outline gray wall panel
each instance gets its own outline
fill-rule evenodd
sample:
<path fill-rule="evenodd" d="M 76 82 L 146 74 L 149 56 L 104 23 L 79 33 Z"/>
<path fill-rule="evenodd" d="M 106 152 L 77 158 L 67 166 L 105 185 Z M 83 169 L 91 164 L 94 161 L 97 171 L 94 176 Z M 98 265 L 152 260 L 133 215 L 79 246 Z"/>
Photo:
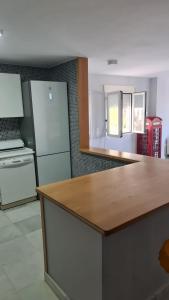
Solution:
<path fill-rule="evenodd" d="M 78 219 L 47 200 L 45 200 L 45 218 L 47 241 L 48 265 L 48 273 L 68 296 L 69 296 L 71 300 L 102 300 L 102 236 L 96 231 L 82 222 Z"/>
<path fill-rule="evenodd" d="M 125 229 L 111 235 L 103 240 L 103 300 L 146 300 L 153 296 L 157 290 L 161 289 L 164 285 L 169 284 L 169 275 L 161 268 L 159 260 L 159 252 L 165 240 L 168 240 L 169 236 L 169 208 L 165 207 L 139 221 L 136 223 L 129 226 Z M 169 299 L 169 298 L 164 298 L 164 300 Z"/>

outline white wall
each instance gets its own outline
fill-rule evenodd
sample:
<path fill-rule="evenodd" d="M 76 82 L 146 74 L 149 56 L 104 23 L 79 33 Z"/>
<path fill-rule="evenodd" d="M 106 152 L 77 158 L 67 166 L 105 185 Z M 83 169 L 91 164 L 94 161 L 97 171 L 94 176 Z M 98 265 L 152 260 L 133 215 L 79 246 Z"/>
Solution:
<path fill-rule="evenodd" d="M 90 146 L 97 147 L 101 147 L 124 151 L 134 153 L 136 152 L 136 136 L 133 134 L 126 134 L 121 138 L 105 137 L 104 127 L 105 123 L 104 102 L 104 98 L 103 85 L 121 85 L 126 86 L 124 85 L 134 86 L 136 92 L 143 91 L 147 91 L 147 104 L 148 114 L 152 113 L 149 111 L 151 107 L 149 104 L 149 79 L 147 78 L 128 77 L 118 76 L 101 75 L 89 74 L 89 107 L 90 115 L 89 113 L 90 127 L 93 130 L 90 130 Z"/>
<path fill-rule="evenodd" d="M 157 97 L 156 114 L 163 119 L 162 138 L 162 158 L 164 158 L 166 153 L 166 139 L 169 138 L 169 75 L 161 75 L 158 77 L 157 84 Z"/>
<path fill-rule="evenodd" d="M 148 113 L 152 116 L 156 116 L 157 104 L 157 78 L 150 78 L 149 83 L 149 96 L 148 109 Z"/>
<path fill-rule="evenodd" d="M 136 134 L 126 134 L 121 138 L 111 137 L 103 136 L 105 137 L 95 138 L 90 139 L 90 146 L 92 147 L 110 149 L 117 150 L 119 151 L 132 153 L 136 153 Z"/>

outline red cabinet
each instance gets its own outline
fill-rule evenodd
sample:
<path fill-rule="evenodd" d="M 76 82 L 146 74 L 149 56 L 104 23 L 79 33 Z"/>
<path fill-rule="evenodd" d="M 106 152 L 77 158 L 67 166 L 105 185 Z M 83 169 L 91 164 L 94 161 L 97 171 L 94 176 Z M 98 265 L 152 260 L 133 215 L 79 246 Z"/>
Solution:
<path fill-rule="evenodd" d="M 137 134 L 137 154 L 141 154 L 154 157 L 160 158 L 161 156 L 161 149 L 162 129 L 162 119 L 159 117 L 146 117 L 146 121 L 145 132 L 144 134 Z"/>

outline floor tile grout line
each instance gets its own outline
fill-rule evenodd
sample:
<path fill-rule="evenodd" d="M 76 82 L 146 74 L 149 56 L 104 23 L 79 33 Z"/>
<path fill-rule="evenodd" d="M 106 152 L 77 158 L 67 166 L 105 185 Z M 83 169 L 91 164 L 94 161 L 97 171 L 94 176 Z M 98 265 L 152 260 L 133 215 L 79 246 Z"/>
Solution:
<path fill-rule="evenodd" d="M 11 220 L 5 212 L 2 213 L 9 222 L 8 227 L 12 226 L 16 227 L 20 235 L 9 240 L 4 242 L 0 243 L 0 254 L 2 254 L 1 258 L 4 260 L 6 256 L 4 256 L 5 247 L 13 247 L 14 244 L 17 250 L 18 247 L 16 245 L 20 242 L 22 246 L 22 241 L 27 245 L 31 245 L 27 248 L 31 248 L 32 250 L 27 252 L 31 259 L 31 252 L 36 254 L 34 257 L 35 262 L 37 262 L 37 267 L 39 271 L 39 275 L 37 275 L 37 279 L 33 283 L 29 283 L 24 287 L 18 290 L 16 285 L 11 280 L 12 278 L 9 272 L 10 278 L 7 272 L 11 265 L 11 268 L 13 264 L 20 264 L 26 267 L 25 260 L 25 255 L 20 259 L 18 255 L 16 256 L 11 255 L 17 259 L 12 262 L 12 258 L 8 260 L 7 264 L 6 263 L 0 264 L 0 269 L 2 269 L 2 273 L 6 277 L 10 284 L 11 288 L 8 292 L 9 296 L 9 300 L 13 300 L 13 296 L 17 300 L 23 300 L 28 299 L 29 293 L 33 296 L 33 299 L 37 299 L 36 292 L 40 296 L 42 292 L 42 299 L 47 299 L 58 300 L 58 299 L 51 290 L 42 278 L 44 278 L 43 259 L 43 248 L 41 244 L 42 241 L 41 232 L 42 234 L 41 223 L 39 227 L 38 222 L 34 225 L 35 230 L 30 229 L 27 233 L 22 232 L 17 224 L 17 223 L 21 222 L 21 224 L 28 221 L 28 219 L 35 218 L 35 219 L 40 217 L 40 209 L 39 204 L 37 201 L 38 206 L 35 206 L 36 212 L 39 210 L 39 213 L 31 214 L 32 207 L 28 210 L 30 213 L 30 217 L 26 217 L 21 220 L 17 221 Z M 29 204 L 21 207 L 26 216 L 24 209 L 26 210 L 29 208 Z M 8 268 L 4 269 L 4 267 L 8 265 Z M 6 300 L 4 296 L 3 296 L 2 300 Z M 35 272 L 35 278 L 38 273 Z M 17 214 L 16 209 L 14 214 Z M 22 251 L 25 250 L 23 246 Z M 1 232 L 3 225 L 0 229 Z M 35 238 L 37 233 L 37 239 Z"/>
<path fill-rule="evenodd" d="M 3 272 L 10 283 L 16 293 L 17 293 L 17 291 L 14 285 L 10 279 L 4 268 L 5 264 L 1 266 L 1 269 L 3 269 Z"/>

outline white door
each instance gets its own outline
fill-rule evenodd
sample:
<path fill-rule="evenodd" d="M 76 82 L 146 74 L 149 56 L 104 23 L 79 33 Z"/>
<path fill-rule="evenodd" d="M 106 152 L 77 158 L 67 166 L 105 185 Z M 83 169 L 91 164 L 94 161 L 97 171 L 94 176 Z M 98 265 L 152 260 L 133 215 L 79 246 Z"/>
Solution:
<path fill-rule="evenodd" d="M 69 143 L 69 129 L 68 114 L 67 91 L 67 87 L 66 83 L 62 82 L 49 82 L 35 81 L 31 81 L 32 101 L 33 105 L 34 125 L 35 130 L 36 150 L 37 156 L 58 153 L 62 152 L 69 151 L 70 148 Z"/>
<path fill-rule="evenodd" d="M 45 156 L 37 157 L 37 163 L 38 171 L 39 185 L 42 185 L 55 182 L 60 181 L 71 178 L 70 156 L 70 155 L 69 151 L 68 152 L 62 153 L 50 155 Z"/>

